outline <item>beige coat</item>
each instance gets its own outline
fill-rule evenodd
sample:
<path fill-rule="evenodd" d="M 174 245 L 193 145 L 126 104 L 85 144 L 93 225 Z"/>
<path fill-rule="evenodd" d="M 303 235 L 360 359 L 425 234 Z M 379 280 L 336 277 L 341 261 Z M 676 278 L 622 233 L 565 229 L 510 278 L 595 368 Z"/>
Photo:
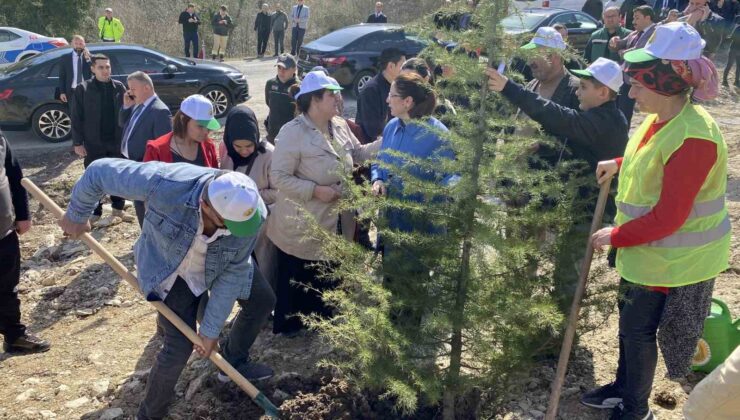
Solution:
<path fill-rule="evenodd" d="M 271 206 L 276 200 L 277 196 L 277 192 L 271 179 L 270 171 L 272 158 L 274 151 L 274 147 L 271 143 L 264 142 L 266 152 L 257 156 L 248 175 L 254 181 L 258 188 L 261 196 L 266 205 Z M 223 153 L 221 156 L 221 164 L 219 168 L 229 170 L 236 170 L 237 172 L 246 173 L 246 167 L 234 168 L 232 159 L 226 153 L 226 148 L 222 145 Z"/>
<path fill-rule="evenodd" d="M 331 122 L 335 140 L 344 147 L 339 154 L 334 150 L 328 138 L 321 133 L 307 116 L 301 115 L 284 125 L 278 134 L 272 162 L 271 173 L 273 183 L 278 190 L 277 200 L 267 224 L 267 234 L 274 244 L 284 252 L 299 258 L 313 261 L 325 259 L 322 254 L 320 241 L 309 236 L 308 222 L 301 209 L 305 210 L 327 230 L 331 232 L 336 232 L 338 214 L 336 208 L 337 202 L 325 203 L 313 197 L 314 187 L 318 185 L 340 188 L 343 178 L 339 175 L 340 171 L 350 173 L 353 163 L 362 162 L 375 156 L 380 148 L 380 140 L 366 145 L 361 145 L 342 118 L 334 117 Z M 355 223 L 352 212 L 343 212 L 341 216 L 342 233 L 350 241 L 354 237 Z"/>

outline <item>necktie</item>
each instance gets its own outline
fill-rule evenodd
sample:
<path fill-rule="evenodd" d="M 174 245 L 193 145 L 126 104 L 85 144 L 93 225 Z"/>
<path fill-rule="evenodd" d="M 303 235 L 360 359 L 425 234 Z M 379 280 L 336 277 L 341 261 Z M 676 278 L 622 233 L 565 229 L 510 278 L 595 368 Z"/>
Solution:
<path fill-rule="evenodd" d="M 299 5 L 297 8 L 296 18 L 299 19 L 300 19 L 300 17 L 303 5 Z M 298 23 L 297 22 L 296 27 L 299 27 L 300 24 Z"/>
<path fill-rule="evenodd" d="M 83 63 L 81 54 L 78 54 L 77 65 L 76 84 L 81 84 L 83 80 Z"/>
<path fill-rule="evenodd" d="M 121 151 L 124 156 L 128 157 L 128 149 L 127 145 L 128 141 L 137 119 L 144 107 L 142 103 L 142 105 L 137 105 L 132 114 L 125 128 L 123 138 L 121 145 Z"/>

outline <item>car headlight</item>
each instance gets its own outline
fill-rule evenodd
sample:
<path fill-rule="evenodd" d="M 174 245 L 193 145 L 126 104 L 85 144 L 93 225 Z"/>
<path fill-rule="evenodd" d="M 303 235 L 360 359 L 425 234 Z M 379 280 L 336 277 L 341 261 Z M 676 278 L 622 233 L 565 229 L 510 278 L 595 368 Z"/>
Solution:
<path fill-rule="evenodd" d="M 228 73 L 227 76 L 231 79 L 238 84 L 245 84 L 246 82 L 246 78 L 244 74 L 242 73 Z"/>

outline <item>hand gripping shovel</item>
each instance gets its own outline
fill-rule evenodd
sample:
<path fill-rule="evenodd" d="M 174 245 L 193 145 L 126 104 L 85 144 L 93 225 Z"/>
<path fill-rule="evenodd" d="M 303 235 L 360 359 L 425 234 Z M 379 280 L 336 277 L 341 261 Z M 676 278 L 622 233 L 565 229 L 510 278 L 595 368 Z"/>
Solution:
<path fill-rule="evenodd" d="M 279 411 L 269 400 L 269 399 L 245 378 L 218 353 L 214 351 L 210 356 L 210 360 L 225 373 L 260 407 L 264 410 L 266 415 L 275 419 L 279 418 Z M 82 241 L 107 263 L 117 273 L 134 288 L 139 289 L 137 280 L 132 273 L 87 232 L 80 237 Z M 201 340 L 193 330 L 186 324 L 168 307 L 162 302 L 150 302 L 156 309 L 193 343 L 201 345 Z M 61 219 L 64 215 L 64 211 L 28 178 L 22 178 L 22 184 L 44 207 L 52 212 L 56 218 Z"/>
<path fill-rule="evenodd" d="M 564 337 L 559 356 L 555 379 L 552 385 L 547 412 L 545 416 L 545 420 L 554 420 L 557 414 L 560 396 L 565 377 L 577 325 L 581 302 L 584 294 L 589 273 L 594 250 L 591 244 L 591 236 L 601 227 L 603 215 L 611 183 L 611 177 L 601 184 L 600 190 L 587 243 L 585 257 L 581 266 L 579 279 L 571 307 Z"/>

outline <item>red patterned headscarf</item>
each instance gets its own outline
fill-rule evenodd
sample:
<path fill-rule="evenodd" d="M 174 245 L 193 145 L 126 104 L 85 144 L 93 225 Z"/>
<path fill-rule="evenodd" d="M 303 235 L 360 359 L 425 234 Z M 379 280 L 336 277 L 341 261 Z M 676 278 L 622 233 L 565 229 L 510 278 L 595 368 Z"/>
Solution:
<path fill-rule="evenodd" d="M 717 96 L 719 88 L 719 77 L 715 66 L 708 58 L 703 56 L 693 60 L 667 60 L 659 59 L 638 63 L 624 62 L 624 70 L 626 75 L 636 80 L 641 84 L 652 91 L 664 96 L 674 96 L 693 88 L 692 97 L 701 101 L 705 101 L 713 99 Z"/>

